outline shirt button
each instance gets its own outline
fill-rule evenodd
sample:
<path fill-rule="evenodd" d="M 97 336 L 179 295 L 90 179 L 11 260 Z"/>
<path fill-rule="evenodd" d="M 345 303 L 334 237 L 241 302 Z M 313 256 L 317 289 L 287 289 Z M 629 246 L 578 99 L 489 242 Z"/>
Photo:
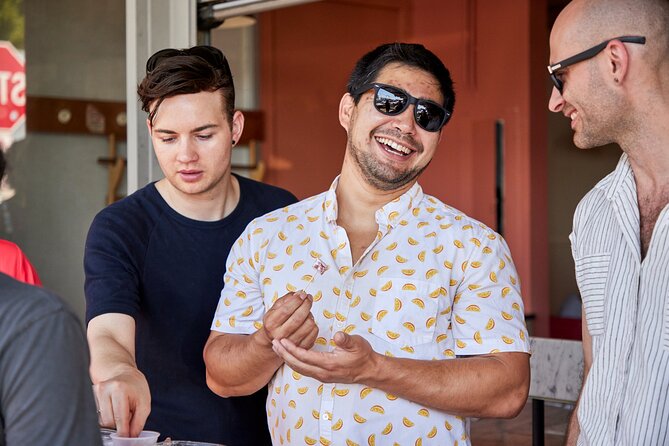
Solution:
<path fill-rule="evenodd" d="M 322 419 L 328 421 L 330 421 L 331 418 L 330 415 L 331 414 L 325 413 L 322 414 Z"/>

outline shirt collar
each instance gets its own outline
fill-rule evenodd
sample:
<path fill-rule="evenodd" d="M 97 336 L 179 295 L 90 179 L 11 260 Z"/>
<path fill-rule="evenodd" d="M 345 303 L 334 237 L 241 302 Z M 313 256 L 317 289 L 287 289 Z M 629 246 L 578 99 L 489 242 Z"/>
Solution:
<path fill-rule="evenodd" d="M 376 221 L 380 226 L 385 225 L 392 228 L 396 227 L 405 215 L 411 211 L 416 206 L 420 203 L 423 197 L 423 191 L 419 184 L 416 182 L 410 189 L 400 196 L 394 199 L 385 205 L 376 212 Z"/>
<path fill-rule="evenodd" d="M 610 181 L 606 188 L 606 196 L 608 200 L 612 200 L 619 194 L 629 190 L 636 190 L 636 187 L 633 172 L 627 154 L 623 153 L 614 171 Z M 632 189 L 628 187 L 624 187 L 626 184 L 631 182 Z"/>
<path fill-rule="evenodd" d="M 323 209 L 326 221 L 331 222 L 336 222 L 337 218 L 338 210 L 337 203 L 336 190 L 339 180 L 340 176 L 338 175 L 334 180 L 325 196 L 325 200 L 323 203 Z"/>
<path fill-rule="evenodd" d="M 394 199 L 385 205 L 376 212 L 376 221 L 379 225 L 383 225 L 391 227 L 398 225 L 404 215 L 412 210 L 422 200 L 424 195 L 421 186 L 416 182 L 410 189 L 400 196 Z M 323 203 L 323 209 L 325 216 L 327 222 L 336 222 L 338 213 L 336 191 L 340 176 L 337 176 L 331 185 L 325 196 L 325 200 Z"/>

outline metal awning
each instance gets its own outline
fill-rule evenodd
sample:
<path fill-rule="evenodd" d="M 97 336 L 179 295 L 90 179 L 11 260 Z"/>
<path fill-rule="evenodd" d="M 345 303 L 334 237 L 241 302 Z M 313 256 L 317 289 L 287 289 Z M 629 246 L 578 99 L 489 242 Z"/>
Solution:
<path fill-rule="evenodd" d="M 254 14 L 276 9 L 308 3 L 314 2 L 320 0 L 222 0 L 198 0 L 198 17 L 202 16 L 209 19 L 223 20 L 234 16 Z"/>

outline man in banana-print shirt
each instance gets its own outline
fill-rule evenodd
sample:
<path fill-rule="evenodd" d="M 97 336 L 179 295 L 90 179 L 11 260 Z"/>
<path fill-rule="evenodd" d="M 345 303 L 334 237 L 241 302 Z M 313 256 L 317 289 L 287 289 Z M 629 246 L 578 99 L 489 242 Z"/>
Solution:
<path fill-rule="evenodd" d="M 423 192 L 416 180 L 434 155 L 443 127 L 453 111 L 454 96 L 450 74 L 438 58 L 419 44 L 384 44 L 364 56 L 356 65 L 340 105 L 339 120 L 349 136 L 342 171 L 328 191 L 254 220 L 235 244 L 228 259 L 225 281 L 205 351 L 209 388 L 222 396 L 243 395 L 270 384 L 267 405 L 268 422 L 274 444 L 469 444 L 469 417 L 513 417 L 525 404 L 529 382 L 528 344 L 518 280 L 506 243 L 492 230 Z"/>

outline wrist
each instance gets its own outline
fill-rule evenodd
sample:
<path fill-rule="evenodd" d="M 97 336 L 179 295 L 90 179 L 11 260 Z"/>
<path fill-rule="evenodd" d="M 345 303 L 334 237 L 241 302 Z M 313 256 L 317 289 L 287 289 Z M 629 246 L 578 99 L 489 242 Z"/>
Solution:
<path fill-rule="evenodd" d="M 144 376 L 137 368 L 136 364 L 122 361 L 116 362 L 101 362 L 93 363 L 90 370 L 91 378 L 94 384 L 100 383 L 106 381 L 115 379 L 121 376 L 144 377 Z"/>
<path fill-rule="evenodd" d="M 272 340 L 269 335 L 263 327 L 258 330 L 250 335 L 250 339 L 253 344 L 257 347 L 264 350 L 272 350 Z"/>
<path fill-rule="evenodd" d="M 378 387 L 378 383 L 384 381 L 384 371 L 390 367 L 390 365 L 386 363 L 389 358 L 376 352 L 371 351 L 366 364 L 361 373 L 356 379 L 356 383 L 366 385 L 372 387 Z"/>

